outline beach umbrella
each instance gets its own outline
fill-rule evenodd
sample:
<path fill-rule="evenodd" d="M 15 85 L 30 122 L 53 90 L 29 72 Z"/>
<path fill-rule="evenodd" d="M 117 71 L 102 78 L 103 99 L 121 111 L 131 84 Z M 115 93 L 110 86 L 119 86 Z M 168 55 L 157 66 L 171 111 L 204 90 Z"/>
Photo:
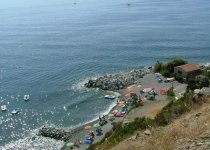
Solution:
<path fill-rule="evenodd" d="M 111 112 L 113 113 L 114 114 L 115 114 L 119 111 L 117 109 Z"/>
<path fill-rule="evenodd" d="M 143 86 L 141 85 L 136 86 L 139 88 L 140 88 Z"/>
<path fill-rule="evenodd" d="M 91 130 L 93 128 L 89 125 L 88 125 L 86 126 L 85 127 L 86 130 Z"/>
<path fill-rule="evenodd" d="M 124 101 L 120 101 L 119 104 L 124 104 L 125 102 Z"/>
<path fill-rule="evenodd" d="M 92 126 L 96 128 L 100 127 L 100 124 L 98 123 L 96 123 Z"/>
<path fill-rule="evenodd" d="M 74 145 L 75 144 L 70 142 L 65 145 L 68 147 L 73 147 Z"/>
<path fill-rule="evenodd" d="M 125 108 L 125 104 L 119 104 L 119 106 L 123 108 L 124 106 Z"/>
<path fill-rule="evenodd" d="M 114 117 L 114 115 L 112 114 L 108 114 L 108 117 Z"/>
<path fill-rule="evenodd" d="M 149 87 L 153 90 L 155 90 L 155 87 L 151 86 L 153 87 Z"/>
<path fill-rule="evenodd" d="M 117 115 L 115 116 L 119 117 L 123 117 L 125 115 L 121 112 L 119 112 L 115 114 Z"/>
<path fill-rule="evenodd" d="M 135 92 L 134 89 L 129 89 L 126 91 L 130 93 L 131 92 Z"/>
<path fill-rule="evenodd" d="M 124 103 L 120 103 L 117 105 L 121 107 L 122 105 L 126 105 Z"/>
<path fill-rule="evenodd" d="M 130 93 L 129 93 L 124 96 L 126 97 L 130 97 Z"/>
<path fill-rule="evenodd" d="M 127 87 L 127 89 L 134 89 L 132 88 L 134 87 L 131 86 Z"/>
<path fill-rule="evenodd" d="M 143 88 L 143 92 L 147 93 L 153 90 L 150 88 L 145 88 L 144 90 Z"/>

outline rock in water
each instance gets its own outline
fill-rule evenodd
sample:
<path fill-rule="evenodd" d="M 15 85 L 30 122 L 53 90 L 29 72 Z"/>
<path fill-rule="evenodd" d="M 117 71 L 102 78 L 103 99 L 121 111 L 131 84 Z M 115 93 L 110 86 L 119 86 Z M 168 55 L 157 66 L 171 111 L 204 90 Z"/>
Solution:
<path fill-rule="evenodd" d="M 48 137 L 58 140 L 66 141 L 70 139 L 71 137 L 71 132 L 68 132 L 62 129 L 57 129 L 53 127 L 44 127 L 46 126 L 42 127 L 39 131 L 39 135 L 46 137 Z"/>
<path fill-rule="evenodd" d="M 111 90 L 113 91 L 123 89 L 127 87 L 136 83 L 136 81 L 137 81 L 145 75 L 145 71 L 143 70 L 133 70 L 128 73 L 123 74 L 107 75 L 100 77 L 95 80 L 89 80 L 87 84 L 86 82 L 85 85 L 87 88 L 98 88 L 104 90 Z"/>

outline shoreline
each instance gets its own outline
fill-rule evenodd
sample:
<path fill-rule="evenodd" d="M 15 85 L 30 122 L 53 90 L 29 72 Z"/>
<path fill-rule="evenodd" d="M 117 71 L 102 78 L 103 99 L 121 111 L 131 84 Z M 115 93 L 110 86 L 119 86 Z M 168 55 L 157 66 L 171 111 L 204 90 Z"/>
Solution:
<path fill-rule="evenodd" d="M 145 74 L 143 78 L 139 79 L 137 83 L 129 87 L 132 87 L 138 95 L 139 96 L 145 101 L 145 106 L 139 107 L 132 109 L 126 113 L 123 117 L 115 117 L 115 119 L 113 122 L 117 122 L 115 123 L 121 122 L 125 119 L 125 120 L 129 120 L 131 121 L 135 119 L 136 117 L 141 116 L 154 116 L 159 110 L 170 102 L 167 98 L 167 95 L 163 95 L 159 94 L 156 96 L 155 100 L 147 100 L 145 97 L 146 93 L 141 95 L 140 90 L 142 90 L 142 89 L 154 86 L 155 87 L 155 91 L 158 92 L 162 89 L 167 89 L 171 88 L 172 84 L 170 83 L 161 83 L 157 82 L 157 78 L 153 72 L 150 72 Z M 70 142 L 74 143 L 76 139 L 80 139 L 84 137 L 84 135 L 89 133 L 84 129 L 85 124 L 86 125 L 92 125 L 98 121 L 98 119 L 96 119 L 96 120 L 89 123 L 84 124 L 72 131 L 72 136 L 69 141 Z M 112 130 L 112 125 L 110 121 L 109 120 L 107 125 L 102 126 L 103 134 L 103 136 L 97 137 L 93 143 L 95 143 L 101 141 L 106 133 Z M 185 89 L 184 85 L 179 83 L 175 81 L 173 84 L 174 88 L 178 91 L 176 91 L 177 94 L 184 89 Z M 78 149 L 83 150 L 87 149 L 90 146 L 82 143 Z M 127 89 L 122 89 L 124 90 L 118 90 L 117 92 L 121 94 L 124 99 L 124 97 L 127 91 Z M 119 105 L 115 105 L 109 112 L 109 113 L 116 109 L 118 109 Z M 62 149 L 63 150 L 67 150 L 65 144 Z M 159 107 L 160 109 L 156 109 L 154 108 Z M 180 86 L 184 86 L 181 89 Z"/>
<path fill-rule="evenodd" d="M 96 123 L 97 123 L 99 119 L 93 119 L 92 121 L 85 123 L 75 128 L 70 131 L 72 134 L 72 136 L 69 141 L 70 142 L 74 143 L 76 139 L 80 139 L 82 142 L 81 138 L 83 138 L 85 134 L 83 133 L 89 133 L 83 128 L 87 125 L 91 125 L 92 126 Z M 94 141 L 94 143 L 101 141 L 104 137 L 106 133 L 112 130 L 112 125 L 110 128 L 110 125 L 114 122 L 118 123 L 122 121 L 123 121 L 123 120 L 126 115 L 126 114 L 122 117 L 116 117 L 114 121 L 112 121 L 112 122 L 107 119 L 107 115 L 117 109 L 119 109 L 119 106 L 117 104 L 111 108 L 107 114 L 102 114 L 105 115 L 106 119 L 109 122 L 103 126 L 101 126 L 102 129 L 106 126 L 108 125 L 109 130 L 103 131 L 103 135 L 101 137 L 97 137 Z M 79 149 L 82 150 L 88 149 L 87 148 L 91 145 L 82 144 Z M 65 145 L 60 149 L 63 150 L 68 150 L 68 148 L 65 148 L 66 143 L 67 143 L 69 142 L 65 142 Z M 84 135 L 82 136 L 80 138 L 80 135 Z"/>
<path fill-rule="evenodd" d="M 97 123 L 99 119 L 93 119 L 92 121 L 85 123 L 75 128 L 70 131 L 72 135 L 68 142 L 65 142 L 65 144 L 61 149 L 61 150 L 65 150 L 70 149 L 66 147 L 66 143 L 70 142 L 73 143 L 77 140 L 75 139 L 80 139 L 82 142 L 81 138 L 83 138 L 85 134 L 89 133 L 83 128 L 87 125 L 89 125 L 93 126 L 93 124 Z M 114 122 L 116 123 L 123 122 L 124 118 L 129 114 L 127 113 L 122 117 L 114 117 L 116 118 L 112 121 L 110 121 L 107 119 L 107 115 L 115 110 L 120 108 L 116 102 L 115 103 L 115 104 L 106 114 L 102 114 L 105 115 L 106 119 L 109 122 L 106 125 L 102 126 L 101 127 L 103 131 L 103 135 L 99 137 L 96 137 L 96 138 L 93 143 L 95 143 L 100 141 L 104 138 L 106 133 L 111 131 L 113 126 L 112 123 Z M 128 86 L 124 89 L 120 89 L 116 91 L 108 91 L 111 93 L 115 95 L 116 96 L 120 96 L 124 98 L 125 95 L 124 94 Z M 141 70 L 144 74 L 142 78 L 146 75 L 150 73 L 153 73 L 152 70 L 147 67 L 145 67 L 141 69 Z M 82 144 L 81 143 L 80 148 L 77 149 L 83 150 L 87 149 L 90 145 Z M 132 85 L 130 86 L 135 86 L 136 84 Z M 113 100 L 116 101 L 118 100 L 116 99 Z M 139 78 L 136 82 L 138 82 Z M 131 110 L 133 109 L 128 109 Z M 100 113 L 99 115 L 101 115 Z"/>

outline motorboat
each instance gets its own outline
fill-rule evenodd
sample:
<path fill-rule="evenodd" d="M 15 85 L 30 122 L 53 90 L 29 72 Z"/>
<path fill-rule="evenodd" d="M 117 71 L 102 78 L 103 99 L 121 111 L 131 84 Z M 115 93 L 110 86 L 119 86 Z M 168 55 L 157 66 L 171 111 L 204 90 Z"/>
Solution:
<path fill-rule="evenodd" d="M 2 105 L 1 107 L 1 111 L 6 111 L 7 109 L 6 105 Z"/>
<path fill-rule="evenodd" d="M 105 95 L 104 98 L 107 99 L 115 99 L 115 96 L 113 95 Z"/>
<path fill-rule="evenodd" d="M 24 100 L 27 101 L 29 100 L 29 95 L 24 95 Z"/>
<path fill-rule="evenodd" d="M 11 113 L 11 114 L 15 115 L 13 114 L 18 114 L 20 111 L 16 109 L 14 109 Z"/>

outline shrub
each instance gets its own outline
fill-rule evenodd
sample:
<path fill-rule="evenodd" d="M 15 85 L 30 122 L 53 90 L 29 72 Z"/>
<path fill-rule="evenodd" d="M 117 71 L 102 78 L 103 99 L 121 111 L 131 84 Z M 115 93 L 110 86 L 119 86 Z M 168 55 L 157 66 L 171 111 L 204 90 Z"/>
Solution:
<path fill-rule="evenodd" d="M 165 77 L 171 77 L 172 76 L 170 72 L 168 70 L 164 70 L 160 73 Z"/>
<path fill-rule="evenodd" d="M 207 77 L 203 75 L 200 75 L 196 76 L 196 77 L 195 81 L 198 88 L 209 87 L 209 81 L 208 77 Z"/>
<path fill-rule="evenodd" d="M 156 72 L 160 72 L 163 76 L 168 77 L 172 77 L 174 74 L 174 67 L 185 64 L 188 62 L 180 58 L 176 58 L 174 59 L 169 62 L 165 64 L 161 63 L 163 62 L 157 61 L 154 67 L 154 71 Z"/>
<path fill-rule="evenodd" d="M 187 89 L 188 91 L 191 90 L 193 91 L 198 88 L 197 84 L 196 84 L 195 80 L 189 80 L 187 84 Z"/>
<path fill-rule="evenodd" d="M 176 117 L 190 110 L 193 104 L 193 98 L 192 100 L 193 95 L 192 93 L 189 93 L 185 94 L 183 98 L 180 99 L 175 101 L 171 101 L 167 106 L 165 106 L 159 114 L 157 114 L 154 120 L 157 126 L 158 125 L 166 125 L 172 121 L 170 120 L 172 120 Z"/>
<path fill-rule="evenodd" d="M 184 60 L 180 58 L 176 58 L 166 64 L 165 66 L 166 70 L 167 70 L 171 73 L 175 72 L 174 71 L 174 67 L 186 64 L 187 62 Z"/>
<path fill-rule="evenodd" d="M 164 64 L 162 62 L 158 61 L 157 61 L 154 67 L 154 71 L 157 72 L 161 72 L 162 68 L 163 70 Z"/>
<path fill-rule="evenodd" d="M 174 90 L 173 92 L 173 87 L 172 87 L 168 90 L 167 95 L 167 96 L 172 97 L 176 96 L 175 95 Z"/>
<path fill-rule="evenodd" d="M 175 74 L 174 76 L 177 81 L 181 83 L 185 82 L 184 81 L 182 76 L 180 75 L 182 74 Z"/>

